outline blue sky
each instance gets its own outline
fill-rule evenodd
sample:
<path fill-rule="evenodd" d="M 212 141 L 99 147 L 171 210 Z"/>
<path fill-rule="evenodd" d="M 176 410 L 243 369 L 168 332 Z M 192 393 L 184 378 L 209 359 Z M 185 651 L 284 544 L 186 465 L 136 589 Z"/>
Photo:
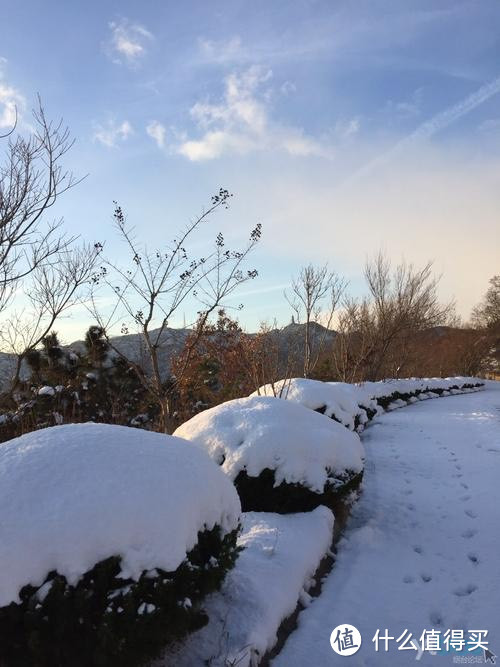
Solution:
<path fill-rule="evenodd" d="M 63 116 L 77 142 L 66 162 L 75 172 L 89 177 L 61 200 L 59 208 L 69 230 L 89 240 L 105 240 L 109 254 L 122 254 L 111 227 L 112 201 L 117 198 L 144 239 L 155 245 L 169 238 L 223 186 L 235 193 L 231 209 L 214 219 L 213 230 L 221 229 L 238 244 L 258 221 L 264 225 L 263 241 L 251 260 L 261 275 L 246 291 L 242 322 L 254 329 L 262 319 L 290 319 L 282 288 L 303 263 L 325 263 L 347 276 L 355 293 L 361 293 L 364 260 L 382 247 L 394 258 L 422 263 L 431 258 L 442 277 L 442 298 L 456 297 L 459 311 L 466 316 L 485 290 L 489 277 L 500 271 L 499 205 L 500 171 L 500 3 L 496 0 L 323 2 L 318 0 L 230 2 L 73 2 L 28 0 L 9 5 L 8 20 L 0 24 L 0 125 L 7 124 L 14 103 L 27 124 L 36 91 L 41 94 L 49 117 Z M 82 310 L 60 328 L 71 338 L 86 317 Z"/>

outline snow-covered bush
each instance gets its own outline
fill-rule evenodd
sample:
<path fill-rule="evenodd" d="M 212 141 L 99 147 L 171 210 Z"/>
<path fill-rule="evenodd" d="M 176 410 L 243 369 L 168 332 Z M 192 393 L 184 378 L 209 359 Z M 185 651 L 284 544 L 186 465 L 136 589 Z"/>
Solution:
<path fill-rule="evenodd" d="M 324 382 L 316 380 L 300 378 L 293 378 L 260 387 L 252 396 L 258 395 L 265 396 L 275 396 L 304 406 L 327 416 L 342 424 L 352 430 L 357 429 L 368 421 L 366 407 L 371 407 L 376 412 L 376 404 L 372 404 L 371 399 L 355 385 L 338 382 Z"/>
<path fill-rule="evenodd" d="M 218 588 L 237 557 L 236 541 L 241 507 L 235 489 L 225 475 L 201 450 L 178 438 L 119 426 L 80 424 L 53 427 L 25 435 L 3 444 L 0 448 L 0 640 L 0 664 L 5 667 L 21 665 L 26 667 L 138 665 L 159 652 L 169 641 L 181 637 L 207 620 L 199 605 L 204 595 Z"/>
<path fill-rule="evenodd" d="M 399 408 L 418 400 L 478 390 L 484 386 L 484 382 L 478 378 L 454 377 L 456 378 L 430 378 L 394 379 L 375 382 L 366 382 L 359 385 L 333 382 L 323 382 L 311 379 L 297 378 L 286 379 L 261 387 L 251 395 L 272 396 L 299 404 L 329 417 L 352 430 L 362 431 L 365 425 L 378 414 L 384 411 Z"/>
<path fill-rule="evenodd" d="M 451 378 L 426 378 L 392 379 L 376 382 L 366 382 L 361 385 L 362 390 L 369 396 L 384 410 L 392 410 L 416 401 L 412 399 L 423 400 L 427 399 L 479 390 L 484 387 L 484 381 L 474 377 L 453 377 Z"/>
<path fill-rule="evenodd" d="M 154 421 L 157 416 L 157 407 L 152 405 L 148 393 L 131 365 L 118 356 L 109 353 L 108 344 L 104 337 L 104 332 L 99 326 L 91 326 L 86 333 L 83 347 L 77 344 L 77 351 L 61 347 L 56 334 L 52 333 L 44 339 L 39 349 L 31 349 L 26 353 L 27 374 L 16 383 L 15 391 L 0 395 L 0 442 L 11 439 L 24 433 L 64 423 L 94 422 L 127 425 L 153 430 Z"/>
<path fill-rule="evenodd" d="M 359 436 L 332 420 L 327 420 L 321 415 L 300 405 L 270 397 L 254 396 L 230 401 L 200 413 L 179 427 L 173 434 L 192 441 L 204 449 L 222 468 L 236 486 L 244 511 L 271 511 L 284 513 L 309 510 L 321 504 L 333 507 L 343 493 L 361 479 L 364 452 Z"/>

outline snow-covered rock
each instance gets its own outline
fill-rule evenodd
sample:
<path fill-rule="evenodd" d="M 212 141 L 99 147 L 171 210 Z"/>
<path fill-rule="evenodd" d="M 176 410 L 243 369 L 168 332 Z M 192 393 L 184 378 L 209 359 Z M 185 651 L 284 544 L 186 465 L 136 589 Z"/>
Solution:
<path fill-rule="evenodd" d="M 347 471 L 358 473 L 362 471 L 364 451 L 359 436 L 332 420 L 327 420 L 320 414 L 295 403 L 271 397 L 255 396 L 227 402 L 198 414 L 179 427 L 173 434 L 196 443 L 212 457 L 233 481 L 243 470 L 251 477 L 257 477 L 265 468 L 274 471 L 276 487 L 282 482 L 302 484 L 315 492 L 321 493 L 330 477 L 340 475 Z"/>
<path fill-rule="evenodd" d="M 73 584 L 98 562 L 112 556 L 122 556 L 122 577 L 137 579 L 143 571 L 158 567 L 168 571 L 174 571 L 197 542 L 198 532 L 219 524 L 225 533 L 235 529 L 240 519 L 240 502 L 231 482 L 201 449 L 175 437 L 124 427 L 89 423 L 52 427 L 27 434 L 2 444 L 0 454 L 0 607 L 18 600 L 18 593 L 25 584 L 42 585 L 49 571 L 56 570 Z"/>
<path fill-rule="evenodd" d="M 53 387 L 49 386 L 43 386 L 37 391 L 38 396 L 51 396 L 51 397 L 55 395 L 56 391 Z"/>

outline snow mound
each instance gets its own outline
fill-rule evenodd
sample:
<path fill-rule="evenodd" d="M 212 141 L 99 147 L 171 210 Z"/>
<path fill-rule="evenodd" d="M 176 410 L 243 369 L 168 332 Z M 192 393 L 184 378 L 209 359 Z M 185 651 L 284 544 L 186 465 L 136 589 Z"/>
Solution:
<path fill-rule="evenodd" d="M 38 391 L 38 395 L 41 396 L 54 396 L 56 392 L 54 388 L 50 386 L 42 386 Z"/>
<path fill-rule="evenodd" d="M 198 532 L 218 524 L 226 534 L 237 527 L 240 514 L 239 498 L 232 484 L 204 452 L 179 438 L 126 427 L 88 423 L 52 427 L 27 434 L 2 444 L 0 454 L 0 607 L 18 601 L 18 593 L 25 584 L 40 586 L 50 571 L 56 570 L 73 584 L 98 562 L 112 556 L 122 556 L 122 577 L 138 579 L 143 571 L 158 567 L 168 571 L 174 571 L 197 542 Z"/>
<path fill-rule="evenodd" d="M 272 396 L 291 401 L 335 419 L 350 429 L 354 431 L 356 415 L 361 423 L 366 423 L 366 412 L 360 408 L 360 404 L 370 406 L 371 400 L 368 394 L 355 385 L 338 382 L 324 382 L 316 380 L 301 378 L 293 378 L 264 385 L 251 395 Z"/>
<path fill-rule="evenodd" d="M 331 544 L 334 520 L 331 512 L 326 507 L 319 507 L 311 512 L 285 515 L 251 512 L 242 514 L 242 531 L 237 543 L 244 548 L 233 569 L 228 574 L 220 591 L 209 596 L 204 603 L 210 620 L 206 626 L 193 634 L 181 645 L 166 655 L 155 667 L 174 665 L 178 667 L 226 667 L 231 664 L 246 667 L 258 664 L 263 655 L 276 644 L 278 629 L 282 621 L 293 613 L 299 599 L 304 600 L 308 598 L 307 590 L 314 581 L 312 577 Z"/>
<path fill-rule="evenodd" d="M 393 410 L 406 405 L 410 402 L 454 394 L 461 394 L 479 390 L 485 384 L 481 379 L 473 377 L 455 377 L 451 378 L 426 378 L 390 379 L 374 382 L 366 382 L 359 384 L 351 384 L 340 382 L 325 382 L 301 378 L 282 379 L 274 383 L 262 386 L 250 396 L 271 396 L 293 402 L 326 415 L 352 430 L 362 431 L 369 418 L 384 412 L 384 408 L 388 410 Z M 399 395 L 406 396 L 405 400 L 396 397 Z"/>
<path fill-rule="evenodd" d="M 432 390 L 450 391 L 452 387 L 458 387 L 458 389 L 453 389 L 451 393 L 468 393 L 469 390 L 476 391 L 484 387 L 484 380 L 476 377 L 463 377 L 462 376 L 447 378 L 419 378 L 397 379 L 389 379 L 373 382 L 364 382 L 360 386 L 368 395 L 375 399 L 389 396 L 396 392 L 403 394 L 411 394 L 417 391 L 426 392 L 432 392 Z M 473 385 L 482 385 L 480 387 Z"/>
<path fill-rule="evenodd" d="M 290 401 L 285 401 L 272 397 L 255 396 L 230 401 L 198 414 L 177 429 L 173 435 L 190 440 L 206 450 L 212 459 L 217 462 L 233 481 L 243 469 L 251 477 L 257 477 L 266 468 L 275 471 L 275 487 L 282 482 L 302 484 L 315 492 L 322 492 L 331 472 L 335 475 L 350 471 L 358 474 L 363 468 L 364 450 L 358 435 L 332 420 L 327 420 L 320 414 Z"/>

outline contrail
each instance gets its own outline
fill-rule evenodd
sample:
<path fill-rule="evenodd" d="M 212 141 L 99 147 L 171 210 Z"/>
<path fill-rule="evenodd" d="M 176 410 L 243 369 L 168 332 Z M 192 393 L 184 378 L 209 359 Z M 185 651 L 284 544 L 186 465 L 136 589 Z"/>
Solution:
<path fill-rule="evenodd" d="M 484 85 L 463 100 L 441 112 L 419 126 L 409 135 L 400 141 L 388 151 L 373 160 L 356 172 L 346 183 L 349 184 L 371 171 L 375 168 L 388 162 L 401 151 L 422 140 L 429 139 L 435 134 L 444 129 L 500 92 L 500 76 L 489 83 Z"/>
<path fill-rule="evenodd" d="M 475 92 L 457 104 L 438 114 L 428 121 L 419 126 L 416 130 L 400 143 L 406 144 L 417 140 L 430 138 L 437 132 L 441 131 L 460 118 L 476 108 L 492 97 L 500 92 L 500 76 L 493 81 L 484 85 Z"/>

